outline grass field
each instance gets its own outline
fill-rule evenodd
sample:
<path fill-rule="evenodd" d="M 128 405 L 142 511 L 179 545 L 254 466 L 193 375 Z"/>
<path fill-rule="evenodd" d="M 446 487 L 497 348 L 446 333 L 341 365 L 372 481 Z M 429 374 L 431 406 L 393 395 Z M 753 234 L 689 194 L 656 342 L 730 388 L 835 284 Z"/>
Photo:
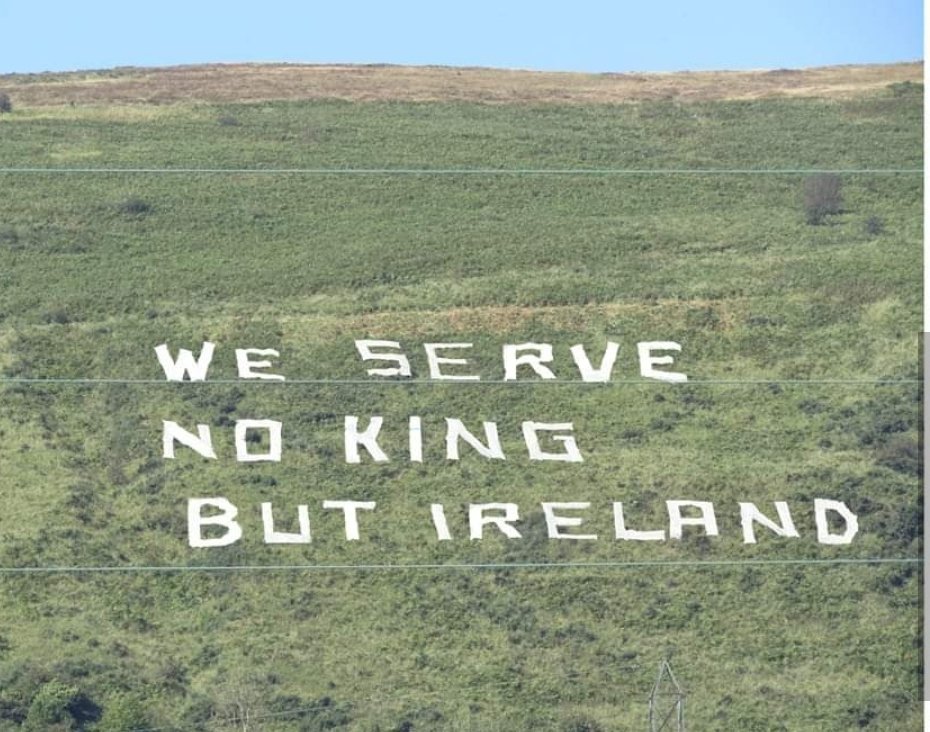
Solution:
<path fill-rule="evenodd" d="M 913 65 L 747 76 L 727 95 L 719 79 L 675 76 L 639 100 L 564 77 L 506 82 L 491 72 L 453 82 L 455 70 L 396 71 L 394 100 L 375 84 L 301 92 L 305 72 L 245 70 L 237 102 L 235 69 L 190 71 L 177 88 L 168 76 L 131 70 L 94 75 L 0 79 L 15 108 L 0 118 L 0 474 L 0 729 L 413 730 L 645 730 L 649 691 L 666 656 L 685 691 L 689 730 L 918 730 L 921 722 L 921 497 L 918 483 L 917 336 L 921 328 L 922 90 Z M 714 501 L 721 535 L 687 527 L 681 541 L 637 542 L 614 540 L 612 502 L 621 501 L 633 529 L 667 529 L 666 500 Z M 227 548 L 193 549 L 187 545 L 187 498 L 223 495 L 239 507 L 244 538 Z M 584 463 L 530 462 L 519 430 L 522 421 L 572 422 Z M 284 458 L 274 465 L 235 462 L 232 425 L 237 418 L 281 420 Z M 557 381 L 503 383 L 502 345 L 551 342 Z M 205 339 L 218 344 L 207 383 L 166 383 L 152 347 L 199 349 Z M 459 418 L 480 436 L 482 420 L 497 422 L 506 460 L 489 460 L 466 448 L 458 462 L 446 459 L 443 418 Z M 353 341 L 363 338 L 398 340 L 412 361 L 413 383 L 367 376 Z M 522 539 L 467 539 L 468 503 L 518 503 Z M 805 170 L 841 170 L 843 209 L 815 227 L 804 220 Z M 381 442 L 391 462 L 344 462 L 343 416 L 384 416 Z M 758 545 L 743 544 L 738 501 L 751 501 L 774 517 L 773 500 L 789 503 L 800 537 L 789 540 L 760 529 Z M 859 516 L 859 533 L 849 546 L 827 546 L 815 540 L 815 498 L 842 501 Z M 218 459 L 212 462 L 180 447 L 175 461 L 162 458 L 162 420 L 211 425 Z M 465 342 L 475 383 L 429 382 L 424 343 Z M 673 369 L 689 374 L 688 385 L 642 379 L 636 353 L 638 341 L 678 341 Z M 549 540 L 541 502 L 590 502 L 582 529 L 597 541 Z M 270 501 L 285 531 L 297 531 L 296 505 L 309 505 L 311 545 L 263 544 L 259 504 Z M 274 348 L 285 383 L 236 381 L 236 348 Z M 596 364 L 608 340 L 621 344 L 611 384 L 580 383 L 568 348 L 583 343 Z M 357 542 L 345 542 L 341 513 L 320 506 L 331 499 L 376 501 Z M 407 460 L 407 418 L 423 417 L 424 461 Z M 453 541 L 438 542 L 428 515 L 432 502 L 445 505 Z M 142 571 L 22 571 L 49 567 L 148 568 Z M 329 569 L 240 569 L 257 565 L 330 565 Z M 140 97 L 145 86 L 182 93 Z"/>

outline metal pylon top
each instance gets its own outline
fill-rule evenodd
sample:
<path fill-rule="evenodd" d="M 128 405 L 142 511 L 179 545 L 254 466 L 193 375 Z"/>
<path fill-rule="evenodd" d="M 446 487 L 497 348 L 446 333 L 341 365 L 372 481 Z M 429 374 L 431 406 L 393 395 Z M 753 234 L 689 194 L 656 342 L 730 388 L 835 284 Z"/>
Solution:
<path fill-rule="evenodd" d="M 668 657 L 660 661 L 657 679 L 649 698 L 649 732 L 661 732 L 665 730 L 679 732 L 684 732 L 684 692 L 674 675 Z"/>

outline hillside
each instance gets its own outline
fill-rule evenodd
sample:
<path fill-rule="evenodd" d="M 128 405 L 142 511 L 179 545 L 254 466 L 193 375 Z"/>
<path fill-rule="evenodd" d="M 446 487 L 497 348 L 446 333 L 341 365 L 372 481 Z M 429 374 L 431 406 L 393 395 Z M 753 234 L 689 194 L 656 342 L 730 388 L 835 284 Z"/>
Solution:
<path fill-rule="evenodd" d="M 920 728 L 920 498 L 917 477 L 917 335 L 921 328 L 922 103 L 920 64 L 793 71 L 596 75 L 399 67 L 213 66 L 0 77 L 14 110 L 0 116 L 0 500 L 0 729 L 549 730 L 568 732 L 647 729 L 647 702 L 660 662 L 668 656 L 687 697 L 684 716 L 691 730 L 916 730 Z M 226 547 L 189 547 L 188 498 L 225 497 L 238 508 L 244 538 Z M 668 500 L 713 502 L 720 535 L 686 525 L 681 539 L 618 540 L 614 503 L 622 502 L 629 529 L 671 532 Z M 525 422 L 571 423 L 583 463 L 531 461 L 522 429 Z M 283 423 L 280 463 L 235 462 L 235 421 L 274 419 Z M 217 343 L 207 382 L 169 383 L 153 348 L 200 350 L 204 340 Z M 390 461 L 345 462 L 345 416 L 384 417 L 379 443 Z M 410 360 L 412 380 L 368 375 L 355 340 L 396 340 Z M 858 516 L 859 532 L 847 546 L 817 542 L 816 499 L 840 501 Z M 752 502 L 774 520 L 776 500 L 788 503 L 799 537 L 780 537 L 757 524 L 758 544 L 743 541 L 739 502 Z M 485 443 L 484 421 L 496 423 L 505 460 L 485 458 L 462 441 L 460 459 L 449 459 L 445 419 L 458 419 Z M 488 527 L 482 540 L 469 539 L 469 504 L 516 503 L 520 539 Z M 519 381 L 505 382 L 505 344 L 551 343 L 553 381 L 520 366 Z M 179 446 L 174 460 L 163 458 L 163 421 L 212 429 L 216 460 Z M 842 205 L 810 224 L 804 194 L 819 171 L 839 171 Z M 679 343 L 666 370 L 687 373 L 687 384 L 643 378 L 637 342 Z M 271 503 L 279 531 L 298 532 L 298 504 L 308 505 L 310 544 L 265 544 L 260 503 Z M 234 350 L 276 349 L 271 370 L 286 382 L 239 380 Z M 620 345 L 610 383 L 583 383 L 570 348 L 582 344 L 596 369 L 610 341 Z M 542 502 L 590 503 L 559 510 L 597 540 L 550 539 Z M 481 381 L 445 382 L 432 378 L 424 343 L 473 344 L 441 355 L 469 361 L 440 368 Z M 327 500 L 372 501 L 378 508 L 359 512 L 360 540 L 346 541 L 343 511 L 323 508 Z M 452 541 L 439 541 L 430 505 L 443 504 Z M 251 432 L 247 450 L 269 450 L 271 433 Z M 411 460 L 413 433 L 422 435 L 422 461 Z"/>

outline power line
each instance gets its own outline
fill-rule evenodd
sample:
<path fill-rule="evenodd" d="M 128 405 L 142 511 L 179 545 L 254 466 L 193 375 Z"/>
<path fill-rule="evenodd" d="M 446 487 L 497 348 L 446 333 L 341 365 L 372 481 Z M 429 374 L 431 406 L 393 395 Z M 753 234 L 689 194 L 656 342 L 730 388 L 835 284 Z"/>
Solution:
<path fill-rule="evenodd" d="M 525 562 L 459 563 L 341 564 L 226 565 L 141 565 L 75 566 L 0 567 L 0 574 L 79 574 L 184 572 L 323 571 L 410 571 L 437 570 L 484 570 L 595 569 L 684 567 L 698 569 L 735 566 L 793 566 L 804 565 L 827 566 L 894 564 L 923 564 L 923 557 L 866 557 L 868 558 L 788 559 L 681 560 L 646 560 L 591 562 Z"/>
<path fill-rule="evenodd" d="M 619 379 L 606 382 L 591 382 L 576 380 L 544 379 L 532 380 L 509 380 L 495 379 L 473 380 L 413 379 L 298 379 L 275 380 L 249 379 L 212 379 L 200 381 L 171 381 L 164 379 L 80 378 L 56 377 L 1 377 L 0 384 L 47 384 L 130 385 L 167 385 L 192 384 L 201 386 L 212 385 L 253 385 L 276 386 L 298 385 L 409 386 L 499 386 L 583 386 L 598 388 L 612 386 L 647 385 L 651 386 L 660 385 L 677 389 L 691 385 L 766 385 L 773 384 L 808 385 L 881 385 L 920 384 L 922 379 L 887 379 L 877 378 L 855 379 L 690 379 L 686 382 L 672 384 L 658 379 Z"/>
<path fill-rule="evenodd" d="M 786 175 L 839 174 L 894 175 L 910 175 L 923 174 L 923 168 L 871 168 L 855 169 L 851 168 L 815 169 L 794 168 L 778 169 L 750 168 L 735 169 L 710 168 L 669 168 L 647 169 L 617 168 L 392 168 L 197 168 L 190 167 L 182 168 L 127 167 L 121 168 L 61 168 L 39 167 L 0 167 L 0 173 L 13 174 L 240 174 L 285 175 L 289 174 L 312 175 L 376 175 L 430 176 L 447 175 L 505 175 L 534 176 L 539 175 L 568 176 L 595 175 L 623 176 L 670 175 Z"/>

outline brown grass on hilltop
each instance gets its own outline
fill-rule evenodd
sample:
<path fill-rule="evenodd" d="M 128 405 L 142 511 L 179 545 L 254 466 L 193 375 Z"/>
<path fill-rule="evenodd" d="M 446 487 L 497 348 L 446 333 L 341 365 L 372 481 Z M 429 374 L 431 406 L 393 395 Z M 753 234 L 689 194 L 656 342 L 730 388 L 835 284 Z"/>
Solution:
<path fill-rule="evenodd" d="M 590 104 L 667 99 L 680 101 L 801 96 L 822 97 L 847 97 L 880 89 L 892 83 L 923 81 L 923 62 L 880 65 L 837 66 L 797 70 L 685 72 L 665 73 L 608 73 L 598 74 L 469 68 L 368 65 L 220 64 L 147 69 L 127 68 L 103 71 L 0 76 L 0 87 L 14 93 L 17 103 L 24 106 L 103 103 L 110 104 L 198 102 L 247 102 L 271 100 L 336 99 L 355 101 L 463 101 L 493 103 L 581 103 Z"/>

